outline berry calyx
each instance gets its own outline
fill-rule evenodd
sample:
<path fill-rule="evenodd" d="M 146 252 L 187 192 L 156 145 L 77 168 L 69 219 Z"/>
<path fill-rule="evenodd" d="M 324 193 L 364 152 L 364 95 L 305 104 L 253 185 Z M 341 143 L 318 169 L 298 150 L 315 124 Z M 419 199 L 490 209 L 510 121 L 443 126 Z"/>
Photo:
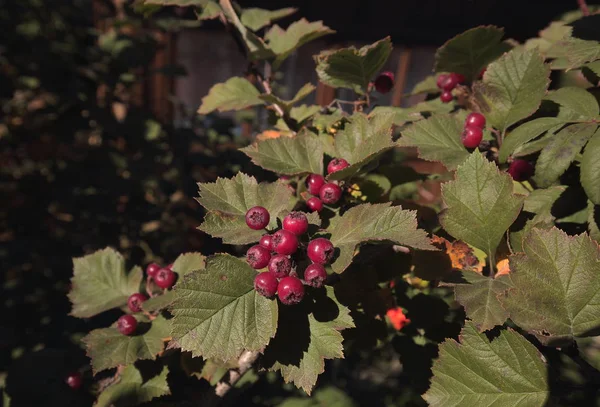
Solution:
<path fill-rule="evenodd" d="M 153 278 L 156 274 L 161 268 L 161 267 L 159 264 L 155 263 L 151 263 L 147 266 L 146 271 L 146 273 L 148 277 Z"/>
<path fill-rule="evenodd" d="M 157 286 L 164 289 L 169 289 L 174 285 L 176 278 L 176 274 L 169 268 L 162 268 L 156 273 L 154 280 Z"/>
<path fill-rule="evenodd" d="M 394 73 L 390 72 L 389 70 L 378 75 L 374 82 L 374 86 L 377 92 L 384 94 L 389 92 L 393 88 L 394 84 Z"/>
<path fill-rule="evenodd" d="M 297 304 L 301 302 L 304 296 L 304 287 L 300 279 L 294 276 L 288 276 L 281 279 L 278 284 L 277 291 L 278 297 L 283 304 L 288 305 L 292 305 Z"/>
<path fill-rule="evenodd" d="M 256 275 L 254 282 L 254 287 L 257 292 L 264 297 L 271 298 L 275 296 L 277 292 L 278 285 L 278 281 L 276 277 L 273 273 L 269 272 L 263 272 Z"/>
<path fill-rule="evenodd" d="M 304 280 L 306 284 L 316 288 L 322 287 L 327 277 L 327 274 L 325 269 L 321 264 L 313 263 L 306 268 L 304 272 Z"/>
<path fill-rule="evenodd" d="M 323 208 L 323 204 L 321 200 L 319 198 L 315 197 L 310 197 L 306 202 L 306 203 L 308 207 L 311 212 L 320 212 Z"/>
<path fill-rule="evenodd" d="M 147 296 L 141 293 L 133 293 L 128 299 L 127 303 L 129 308 L 131 312 L 141 312 L 142 310 L 141 304 L 148 299 Z"/>
<path fill-rule="evenodd" d="M 291 212 L 283 219 L 283 229 L 284 229 L 296 235 L 301 235 L 305 233 L 308 229 L 308 220 L 305 214 L 301 212 Z"/>
<path fill-rule="evenodd" d="M 335 249 L 331 241 L 325 238 L 317 238 L 311 241 L 310 241 L 307 247 L 307 255 L 312 262 L 323 265 L 329 263 L 333 257 Z"/>
<path fill-rule="evenodd" d="M 318 195 L 321 187 L 325 184 L 325 180 L 324 177 L 318 174 L 312 174 L 307 177 L 306 182 L 307 189 L 310 194 L 314 195 Z"/>
<path fill-rule="evenodd" d="M 334 159 L 330 161 L 327 167 L 327 171 L 329 175 L 333 173 L 344 169 L 348 167 L 350 165 L 349 164 L 345 159 L 341 158 L 334 158 Z"/>
<path fill-rule="evenodd" d="M 271 243 L 272 237 L 270 234 L 266 234 L 262 236 L 259 242 L 259 245 L 269 250 L 271 250 Z"/>
<path fill-rule="evenodd" d="M 81 373 L 77 372 L 70 372 L 65 379 L 66 384 L 71 388 L 74 390 L 76 390 L 80 388 L 83 382 Z"/>
<path fill-rule="evenodd" d="M 281 254 L 277 254 L 270 259 L 268 266 L 268 270 L 277 278 L 282 278 L 289 275 L 292 269 L 293 264 L 291 259 L 286 255 Z"/>
<path fill-rule="evenodd" d="M 521 182 L 526 180 L 530 178 L 534 173 L 534 168 L 532 164 L 525 160 L 517 159 L 512 161 L 507 171 L 515 181 Z"/>
<path fill-rule="evenodd" d="M 466 126 L 463 131 L 461 138 L 462 144 L 467 148 L 476 148 L 481 142 L 483 137 L 483 133 L 481 128 L 473 126 Z"/>
<path fill-rule="evenodd" d="M 443 91 L 440 96 L 440 100 L 444 103 L 448 103 L 452 101 L 453 99 L 453 97 L 452 92 L 448 91 Z"/>
<path fill-rule="evenodd" d="M 136 330 L 138 322 L 132 315 L 127 314 L 120 317 L 117 322 L 117 328 L 121 334 L 129 336 L 133 334 Z"/>
<path fill-rule="evenodd" d="M 479 113 L 475 112 L 473 112 L 468 115 L 465 121 L 465 126 L 472 126 L 477 127 L 482 129 L 485 127 L 486 121 L 485 116 Z"/>
<path fill-rule="evenodd" d="M 319 195 L 322 202 L 328 204 L 333 204 L 337 202 L 341 198 L 342 192 L 341 188 L 337 184 L 331 183 L 327 183 L 321 187 L 321 190 L 319 191 Z"/>
<path fill-rule="evenodd" d="M 449 75 L 447 74 L 439 74 L 436 80 L 436 84 L 439 89 L 442 89 L 444 84 L 447 80 L 449 77 Z"/>
<path fill-rule="evenodd" d="M 298 240 L 295 234 L 289 231 L 283 229 L 276 232 L 272 235 L 272 250 L 279 254 L 290 255 L 297 251 L 298 245 Z"/>
<path fill-rule="evenodd" d="M 441 84 L 441 89 L 445 91 L 450 91 L 454 89 L 458 84 L 459 82 L 458 78 L 455 74 L 451 74 L 446 77 L 446 79 Z"/>
<path fill-rule="evenodd" d="M 248 249 L 246 256 L 246 260 L 251 267 L 255 269 L 262 269 L 268 265 L 271 258 L 270 250 L 263 247 L 259 245 L 255 245 Z"/>
<path fill-rule="evenodd" d="M 246 214 L 245 218 L 247 226 L 254 230 L 259 230 L 265 228 L 269 223 L 270 219 L 270 215 L 268 211 L 264 207 L 256 206 L 249 209 Z"/>

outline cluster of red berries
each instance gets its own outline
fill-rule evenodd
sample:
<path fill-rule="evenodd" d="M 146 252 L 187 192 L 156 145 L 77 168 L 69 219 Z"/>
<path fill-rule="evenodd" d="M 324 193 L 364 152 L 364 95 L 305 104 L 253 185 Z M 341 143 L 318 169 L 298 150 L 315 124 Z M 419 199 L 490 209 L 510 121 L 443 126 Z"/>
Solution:
<path fill-rule="evenodd" d="M 385 71 L 378 75 L 373 84 L 377 92 L 384 94 L 389 92 L 393 88 L 394 84 L 394 73 L 389 71 Z"/>
<path fill-rule="evenodd" d="M 453 100 L 453 96 L 452 91 L 458 84 L 465 83 L 466 79 L 464 75 L 456 73 L 451 73 L 449 74 L 442 74 L 437 77 L 436 83 L 438 88 L 442 90 L 442 92 L 440 96 L 440 100 L 444 103 L 448 103 Z"/>
<path fill-rule="evenodd" d="M 465 121 L 464 128 L 461 137 L 462 144 L 467 148 L 475 148 L 479 146 L 482 140 L 483 136 L 483 130 L 485 126 L 486 122 L 485 118 L 481 113 L 473 112 L 468 115 Z"/>
<path fill-rule="evenodd" d="M 326 182 L 325 178 L 319 174 L 313 173 L 308 176 L 306 180 L 306 186 L 308 191 L 312 196 L 305 202 L 311 212 L 320 212 L 323 208 L 323 203 L 328 204 L 334 204 L 338 202 L 342 194 L 342 190 L 340 186 L 333 182 Z M 328 175 L 346 168 L 350 165 L 344 158 L 335 158 L 329 162 L 327 169 Z"/>
<path fill-rule="evenodd" d="M 299 304 L 304 296 L 304 285 L 318 288 L 323 285 L 327 275 L 324 265 L 330 262 L 334 253 L 334 246 L 328 239 L 318 238 L 311 240 L 307 245 L 306 254 L 312 263 L 303 271 L 303 281 L 298 277 L 294 261 L 291 256 L 295 254 L 301 245 L 299 238 L 307 232 L 309 223 L 305 214 L 301 212 L 291 212 L 283 219 L 282 228 L 271 234 L 266 234 L 262 236 L 258 244 L 249 248 L 246 254 L 246 260 L 251 267 L 257 270 L 267 267 L 268 271 L 257 274 L 254 281 L 254 288 L 261 295 L 272 299 L 276 294 L 281 302 L 286 305 Z M 266 228 L 270 220 L 270 213 L 263 207 L 257 206 L 248 210 L 246 214 L 246 223 L 252 230 L 258 230 Z"/>

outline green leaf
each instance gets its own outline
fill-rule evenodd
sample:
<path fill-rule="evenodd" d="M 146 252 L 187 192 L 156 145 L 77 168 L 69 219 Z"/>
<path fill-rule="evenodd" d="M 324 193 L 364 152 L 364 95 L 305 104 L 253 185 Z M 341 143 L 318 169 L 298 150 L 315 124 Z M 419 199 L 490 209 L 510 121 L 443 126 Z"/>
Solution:
<path fill-rule="evenodd" d="M 594 41 L 583 40 L 571 37 L 566 40 L 559 43 L 567 59 L 568 63 L 566 68 L 571 69 L 580 67 L 585 64 L 600 59 L 600 42 Z"/>
<path fill-rule="evenodd" d="M 380 69 L 382 69 L 392 50 L 392 45 L 389 36 L 370 45 L 358 49 L 352 47 L 329 51 L 324 51 L 314 57 L 317 65 L 317 73 L 319 78 L 323 83 L 336 88 L 340 87 L 353 89 L 358 93 L 363 94 L 367 89 L 369 83 Z"/>
<path fill-rule="evenodd" d="M 215 110 L 219 111 L 238 110 L 244 109 L 251 106 L 264 104 L 259 96 L 259 92 L 254 85 L 244 78 L 240 77 L 233 77 L 225 82 L 214 85 L 210 90 L 207 96 L 202 99 L 202 103 L 198 111 L 199 114 L 207 114 Z"/>
<path fill-rule="evenodd" d="M 581 162 L 580 171 L 581 183 L 589 199 L 595 204 L 600 206 L 600 135 L 597 131 L 596 134 L 588 143 L 585 148 Z"/>
<path fill-rule="evenodd" d="M 596 205 L 589 201 L 588 202 L 588 228 L 590 237 L 600 244 L 600 206 Z"/>
<path fill-rule="evenodd" d="M 164 343 L 170 337 L 170 322 L 160 315 L 150 322 L 146 316 L 134 315 L 138 321 L 137 334 L 130 336 L 122 335 L 116 327 L 116 323 L 109 328 L 97 329 L 90 332 L 82 341 L 86 346 L 87 354 L 90 358 L 94 373 L 122 365 L 129 365 L 138 360 L 155 359 L 157 354 L 163 351 Z"/>
<path fill-rule="evenodd" d="M 394 124 L 399 127 L 407 122 L 415 122 L 424 118 L 423 113 L 427 112 L 430 113 L 446 114 L 451 112 L 454 108 L 452 104 L 442 102 L 438 97 L 427 101 L 421 102 L 413 106 L 405 108 L 402 108 L 390 106 L 378 106 L 373 109 L 370 115 L 385 114 L 394 114 Z"/>
<path fill-rule="evenodd" d="M 538 189 L 533 191 L 525 198 L 523 210 L 527 212 L 534 213 L 537 215 L 534 219 L 538 221 L 543 221 L 550 222 L 554 220 L 554 216 L 552 216 L 551 211 L 552 207 L 561 194 L 566 190 L 566 186 L 556 186 L 545 189 Z"/>
<path fill-rule="evenodd" d="M 253 285 L 256 272 L 244 261 L 226 254 L 221 254 L 207 259 L 205 270 L 188 274 L 174 289 L 176 299 L 170 310 L 173 315 L 173 340 L 182 350 L 191 352 L 194 357 L 201 356 L 206 359 L 213 358 L 227 360 L 237 357 L 243 350 L 259 351 L 267 345 L 277 330 L 277 302 L 266 298 L 257 294 Z"/>
<path fill-rule="evenodd" d="M 575 117 L 581 120 L 592 119 L 597 117 L 599 113 L 599 106 L 595 97 L 588 91 L 582 88 L 572 87 L 563 87 L 548 94 L 545 99 L 553 101 L 563 107 L 563 111 L 567 110 L 571 116 Z"/>
<path fill-rule="evenodd" d="M 274 56 L 273 51 L 267 47 L 262 38 L 259 37 L 249 30 L 246 27 L 240 20 L 230 1 L 220 1 L 221 8 L 223 13 L 239 34 L 244 44 L 247 51 L 248 57 L 251 60 L 272 58 Z"/>
<path fill-rule="evenodd" d="M 316 89 L 314 85 L 307 83 L 298 91 L 292 100 L 288 101 L 283 100 L 276 96 L 272 94 L 264 94 L 260 95 L 261 99 L 268 103 L 275 104 L 279 105 L 286 113 L 290 113 L 293 106 L 295 104 L 306 97 Z"/>
<path fill-rule="evenodd" d="M 532 120 L 519 126 L 509 133 L 504 139 L 499 151 L 499 159 L 500 163 L 505 163 L 510 155 L 514 153 L 517 149 L 526 143 L 534 139 L 543 133 L 567 123 L 564 120 L 552 117 L 545 117 Z"/>
<path fill-rule="evenodd" d="M 534 333 L 544 341 L 597 335 L 600 327 L 600 255 L 597 244 L 586 235 L 570 236 L 555 227 L 549 230 L 534 229 L 523 239 L 524 252 L 510 256 L 511 281 L 512 287 L 502 302 L 514 322 L 522 328 Z"/>
<path fill-rule="evenodd" d="M 391 206 L 390 202 L 379 204 L 362 204 L 351 208 L 340 217 L 334 220 L 329 228 L 331 235 L 330 240 L 339 251 L 339 255 L 331 266 L 334 272 L 341 273 L 350 265 L 356 249 L 359 244 L 371 241 L 387 241 L 423 250 L 437 250 L 430 243 L 425 231 L 417 228 L 416 211 L 403 210 L 400 206 Z"/>
<path fill-rule="evenodd" d="M 595 75 L 600 77 L 600 61 L 594 61 L 596 62 L 592 62 L 585 65 L 583 66 L 591 70 Z"/>
<path fill-rule="evenodd" d="M 442 195 L 447 207 L 440 215 L 440 221 L 445 230 L 454 237 L 484 251 L 489 255 L 494 253 L 504 234 L 517 217 L 523 204 L 524 197 L 513 194 L 513 180 L 507 173 L 500 172 L 495 164 L 490 162 L 480 153 L 476 151 L 457 169 L 456 180 L 442 184 Z"/>
<path fill-rule="evenodd" d="M 300 123 L 310 118 L 319 112 L 321 106 L 315 105 L 299 105 L 301 106 L 292 107 L 290 111 L 290 117 Z"/>
<path fill-rule="evenodd" d="M 167 377 L 169 372 L 168 367 L 164 366 L 160 374 L 145 381 L 140 371 L 134 365 L 128 365 L 122 372 L 119 377 L 118 381 L 111 385 L 101 392 L 95 405 L 97 407 L 123 407 L 136 406 L 147 402 L 155 398 L 171 394 L 167 381 Z"/>
<path fill-rule="evenodd" d="M 481 26 L 469 30 L 451 39 L 438 49 L 435 56 L 435 65 L 434 70 L 437 72 L 452 72 L 462 74 L 470 81 L 476 79 L 479 75 L 482 69 L 495 60 L 510 49 L 510 45 L 501 42 L 504 34 L 503 29 L 493 26 Z"/>
<path fill-rule="evenodd" d="M 437 79 L 438 75 L 430 75 L 415 85 L 413 89 L 409 95 L 415 95 L 425 93 L 438 93 L 441 91 L 437 86 Z"/>
<path fill-rule="evenodd" d="M 423 397 L 432 407 L 475 406 L 481 407 L 502 406 L 516 406 L 529 407 L 544 406 L 550 394 L 547 370 L 537 349 L 523 337 L 511 329 L 502 330 L 499 336 L 490 341 L 485 334 L 478 333 L 476 327 L 468 321 L 460 334 L 460 344 L 452 339 L 445 340 L 440 346 L 439 357 L 433 364 L 433 375 L 430 388 Z"/>
<path fill-rule="evenodd" d="M 251 158 L 253 163 L 261 167 L 272 171 L 276 173 L 288 175 L 296 175 L 308 173 L 316 173 L 321 174 L 323 171 L 323 147 L 322 143 L 317 136 L 309 132 L 302 132 L 294 137 L 282 137 L 260 141 L 240 150 Z"/>
<path fill-rule="evenodd" d="M 273 10 L 269 10 L 257 8 L 248 8 L 243 10 L 240 16 L 241 23 L 255 32 L 266 26 L 269 25 L 275 21 L 288 16 L 296 12 L 296 8 L 288 7 L 283 9 Z"/>
<path fill-rule="evenodd" d="M 596 124 L 580 123 L 571 125 L 562 129 L 551 138 L 549 142 L 542 150 L 536 164 L 535 174 L 534 179 L 540 188 L 544 188 L 549 186 L 555 182 L 567 169 L 576 156 L 592 136 L 599 126 Z"/>
<path fill-rule="evenodd" d="M 269 46 L 276 55 L 273 66 L 276 70 L 286 58 L 295 50 L 305 44 L 323 36 L 334 33 L 335 31 L 324 25 L 322 21 L 310 22 L 303 18 L 294 22 L 285 30 L 275 24 L 264 36 Z"/>
<path fill-rule="evenodd" d="M 331 386 L 321 387 L 315 391 L 315 394 L 310 397 L 292 397 L 286 398 L 284 402 L 276 406 L 279 407 L 355 407 L 357 405 L 351 397 L 338 388 Z"/>
<path fill-rule="evenodd" d="M 461 134 L 463 130 L 464 123 L 454 116 L 448 115 L 434 115 L 428 119 L 420 121 L 413 124 L 402 132 L 402 136 L 397 143 L 401 146 L 412 147 L 417 147 L 419 152 L 419 157 L 428 161 L 438 161 L 445 165 L 449 170 L 454 170 L 469 157 L 469 153 L 463 145 L 460 139 Z"/>
<path fill-rule="evenodd" d="M 217 18 L 221 15 L 222 11 L 221 7 L 219 5 L 216 1 L 208 0 L 200 0 L 200 3 L 204 3 L 202 5 L 202 9 L 200 13 L 197 13 L 197 19 L 201 21 L 205 20 L 209 20 Z"/>
<path fill-rule="evenodd" d="M 546 92 L 549 82 L 549 76 L 550 70 L 537 50 L 514 49 L 500 58 L 495 62 L 489 65 L 482 82 L 476 83 L 474 90 L 476 101 L 489 123 L 501 132 L 505 131 L 509 126 L 533 114 L 538 108 Z"/>
<path fill-rule="evenodd" d="M 488 330 L 497 325 L 502 325 L 508 316 L 508 312 L 504 310 L 498 297 L 504 293 L 509 287 L 504 276 L 495 279 L 487 277 L 475 272 L 469 271 L 463 271 L 462 275 L 465 281 L 465 284 L 458 284 L 454 286 L 456 300 L 463 306 L 468 317 L 480 331 Z"/>
<path fill-rule="evenodd" d="M 128 297 L 139 290 L 143 275 L 142 269 L 135 267 L 128 273 L 125 272 L 125 259 L 112 248 L 107 248 L 86 256 L 73 259 L 74 269 L 74 275 L 71 280 L 72 288 L 68 296 L 73 306 L 70 315 L 81 318 L 88 318 L 108 310 L 126 305 Z"/>

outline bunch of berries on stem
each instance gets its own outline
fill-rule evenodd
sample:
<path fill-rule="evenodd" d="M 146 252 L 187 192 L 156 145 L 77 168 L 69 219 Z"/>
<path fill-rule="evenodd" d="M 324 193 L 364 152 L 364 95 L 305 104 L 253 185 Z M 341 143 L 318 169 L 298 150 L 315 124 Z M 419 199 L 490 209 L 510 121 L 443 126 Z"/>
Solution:
<path fill-rule="evenodd" d="M 341 187 L 336 182 L 327 182 L 323 176 L 319 174 L 313 173 L 308 176 L 306 180 L 306 186 L 309 193 L 313 196 L 306 200 L 306 204 L 311 212 L 320 212 L 323 208 L 323 204 L 331 205 L 336 203 L 340 200 L 342 193 Z M 327 167 L 328 174 L 343 170 L 349 166 L 349 164 L 344 158 L 334 158 L 329 163 Z"/>
<path fill-rule="evenodd" d="M 440 74 L 437 78 L 436 82 L 437 86 L 442 92 L 440 96 L 440 100 L 444 103 L 448 103 L 453 100 L 452 90 L 459 84 L 465 83 L 466 79 L 463 75 L 456 73 L 451 73 L 449 74 Z"/>

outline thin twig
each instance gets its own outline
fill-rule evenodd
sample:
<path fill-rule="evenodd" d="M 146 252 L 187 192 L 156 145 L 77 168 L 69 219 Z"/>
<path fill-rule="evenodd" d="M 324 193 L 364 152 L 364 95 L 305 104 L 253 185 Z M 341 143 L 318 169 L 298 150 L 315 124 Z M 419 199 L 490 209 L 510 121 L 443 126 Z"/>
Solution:
<path fill-rule="evenodd" d="M 583 16 L 589 16 L 590 14 L 590 12 L 585 0 L 577 0 L 579 7 L 582 12 Z"/>
<path fill-rule="evenodd" d="M 227 393 L 240 379 L 252 366 L 259 356 L 259 352 L 244 351 L 238 360 L 238 367 L 231 369 L 225 374 L 224 379 L 217 383 L 215 390 L 217 396 L 224 397 Z"/>

